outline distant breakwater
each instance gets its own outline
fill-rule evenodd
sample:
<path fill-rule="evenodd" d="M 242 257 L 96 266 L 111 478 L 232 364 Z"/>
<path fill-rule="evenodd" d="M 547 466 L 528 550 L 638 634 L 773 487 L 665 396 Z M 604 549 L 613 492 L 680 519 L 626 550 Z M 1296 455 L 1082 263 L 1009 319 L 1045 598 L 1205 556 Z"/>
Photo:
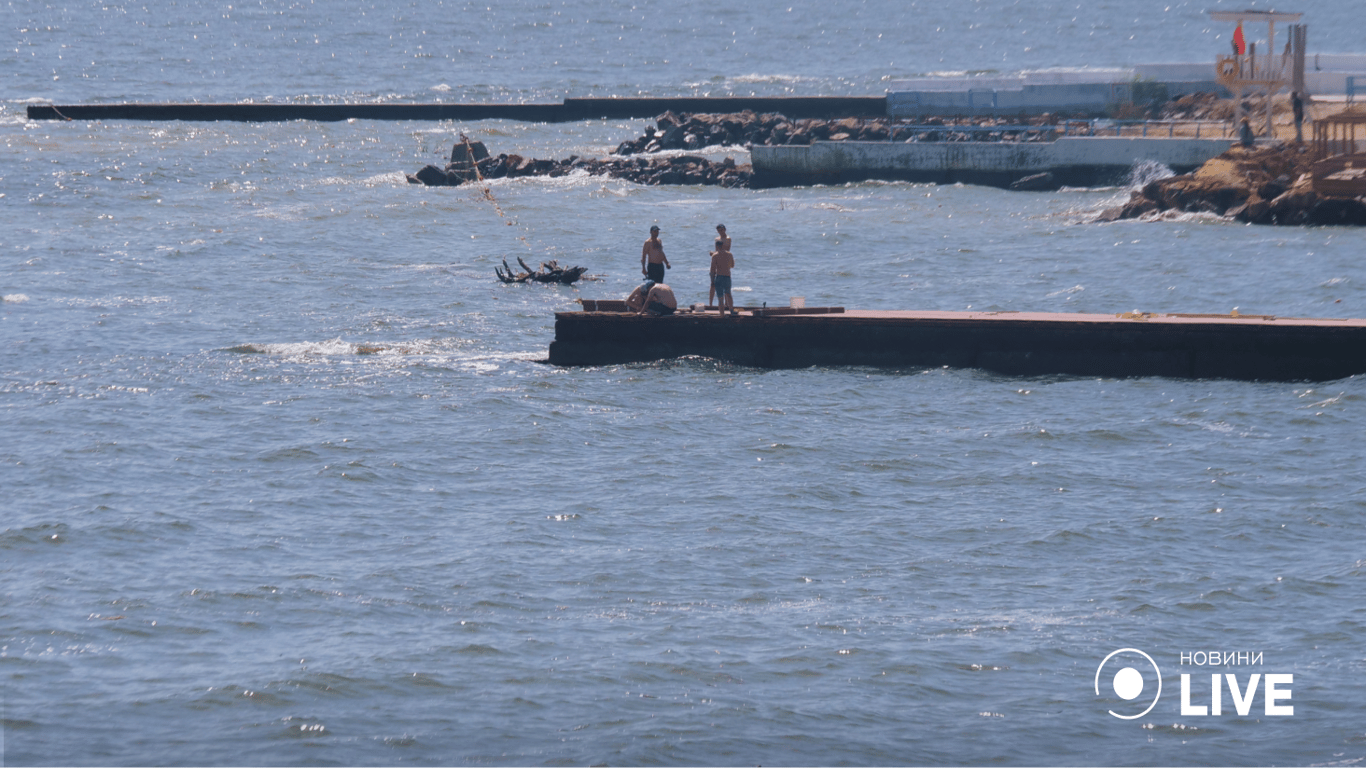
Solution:
<path fill-rule="evenodd" d="M 753 174 L 749 164 L 737 164 L 731 157 L 717 162 L 696 156 L 669 156 L 653 158 L 617 158 L 601 159 L 572 156 L 566 159 L 533 159 L 514 154 L 490 155 L 483 142 L 457 142 L 453 148 L 450 162 L 443 167 L 428 165 L 407 177 L 410 183 L 431 186 L 455 186 L 482 179 L 512 178 L 534 176 L 561 177 L 578 170 L 597 176 L 602 175 L 648 185 L 671 184 L 747 187 Z"/>
<path fill-rule="evenodd" d="M 36 104 L 26 107 L 29 120 L 233 121 L 250 122 L 377 120 L 471 121 L 480 120 L 508 120 L 551 123 L 598 119 L 627 119 L 652 117 L 668 111 L 697 113 L 776 112 L 801 118 L 876 117 L 887 115 L 885 96 L 844 97 L 717 97 L 566 98 L 560 103 L 522 104 L 388 103 L 312 104 L 272 103 L 148 103 L 49 105 Z"/>
<path fill-rule="evenodd" d="M 964 118 L 928 117 L 914 123 L 883 117 L 842 116 L 835 118 L 792 117 L 781 113 L 676 113 L 669 111 L 658 116 L 653 127 L 647 127 L 641 136 L 621 143 L 612 154 L 624 156 L 674 150 L 695 151 L 709 146 L 790 145 L 809 145 L 816 141 L 950 141 L 1033 142 L 1050 140 L 1057 134 L 1051 116 L 1033 118 L 1024 123 L 1012 118 L 984 117 Z"/>
<path fill-rule="evenodd" d="M 1045 141 L 1054 131 L 1046 118 L 1038 118 L 1030 125 L 1007 124 L 999 118 L 977 118 L 958 124 L 942 118 L 929 118 L 914 126 L 882 118 L 857 117 L 819 118 L 795 118 L 779 113 L 761 113 L 745 110 L 731 113 L 662 113 L 639 137 L 622 142 L 609 158 L 534 159 L 511 153 L 490 156 L 483 144 L 474 141 L 468 148 L 458 141 L 446 166 L 429 165 L 407 176 L 410 182 L 434 186 L 456 186 L 473 180 L 535 176 L 559 177 L 578 170 L 644 184 L 715 185 L 727 187 L 752 187 L 753 171 L 750 164 L 738 163 L 731 157 L 716 162 L 700 156 L 663 154 L 672 151 L 699 151 L 709 147 L 768 145 L 808 145 L 815 141 Z"/>

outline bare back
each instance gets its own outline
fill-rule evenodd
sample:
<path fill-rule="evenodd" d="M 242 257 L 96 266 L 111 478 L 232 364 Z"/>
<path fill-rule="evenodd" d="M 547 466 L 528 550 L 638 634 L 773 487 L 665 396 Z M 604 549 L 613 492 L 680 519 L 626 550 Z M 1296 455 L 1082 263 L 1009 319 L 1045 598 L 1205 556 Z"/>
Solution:
<path fill-rule="evenodd" d="M 715 276 L 731 276 L 731 271 L 734 267 L 734 256 L 727 250 L 718 250 L 711 253 L 711 274 Z"/>

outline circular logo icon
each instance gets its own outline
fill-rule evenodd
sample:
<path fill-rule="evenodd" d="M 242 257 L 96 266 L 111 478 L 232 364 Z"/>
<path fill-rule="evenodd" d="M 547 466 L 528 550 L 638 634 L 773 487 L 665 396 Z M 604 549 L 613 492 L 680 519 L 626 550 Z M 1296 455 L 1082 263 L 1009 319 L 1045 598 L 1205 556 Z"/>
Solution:
<path fill-rule="evenodd" d="M 1112 716 L 1122 719 L 1136 719 L 1149 713 L 1155 706 L 1161 694 L 1162 681 L 1160 670 L 1152 657 L 1140 650 L 1133 648 L 1122 648 L 1112 652 L 1103 659 L 1097 669 L 1095 677 L 1095 692 L 1097 696 L 1112 694 L 1126 704 L 1117 704 L 1109 712 Z"/>

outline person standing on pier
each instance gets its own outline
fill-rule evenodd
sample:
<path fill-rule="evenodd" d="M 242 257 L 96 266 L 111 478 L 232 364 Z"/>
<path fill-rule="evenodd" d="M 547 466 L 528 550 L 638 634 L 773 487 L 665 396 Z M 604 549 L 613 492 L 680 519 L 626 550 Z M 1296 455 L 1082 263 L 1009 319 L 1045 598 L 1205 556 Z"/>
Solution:
<path fill-rule="evenodd" d="M 641 257 L 642 271 L 648 279 L 658 283 L 663 283 L 666 268 L 672 268 L 663 250 L 662 242 L 659 238 L 660 227 L 654 224 L 650 229 L 650 237 L 643 245 Z"/>
<path fill-rule="evenodd" d="M 719 313 L 724 315 L 728 312 L 734 315 L 731 271 L 734 266 L 734 259 L 727 246 L 724 237 L 718 237 L 715 242 L 715 250 L 711 255 L 711 264 L 710 271 L 712 286 L 716 294 L 716 300 Z M 718 227 L 718 231 L 723 231 L 722 227 Z"/>
<path fill-rule="evenodd" d="M 717 244 L 724 242 L 724 249 L 728 254 L 731 250 L 731 240 L 726 232 L 726 228 L 724 224 L 719 224 L 715 227 L 718 234 Z M 715 285 L 713 281 L 710 286 L 709 293 L 708 306 L 713 303 L 715 295 Z"/>

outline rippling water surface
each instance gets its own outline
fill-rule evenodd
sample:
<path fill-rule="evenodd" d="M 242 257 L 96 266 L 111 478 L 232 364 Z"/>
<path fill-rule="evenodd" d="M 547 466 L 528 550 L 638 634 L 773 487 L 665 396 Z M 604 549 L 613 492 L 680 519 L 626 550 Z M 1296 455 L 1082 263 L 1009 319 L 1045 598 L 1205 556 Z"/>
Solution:
<path fill-rule="evenodd" d="M 1035 194 L 899 183 L 759 191 L 640 186 L 579 176 L 491 183 L 505 219 L 474 188 L 426 189 L 403 180 L 467 131 L 495 151 L 542 157 L 605 154 L 642 123 L 27 123 L 25 100 L 536 99 L 639 93 L 879 93 L 883 77 L 945 71 L 1202 59 L 1225 46 L 1198 6 L 1159 3 L 698 5 L 281 3 L 8 5 L 0 13 L 13 37 L 0 107 L 0 424 L 0 670 L 4 683 L 3 759 L 9 764 L 1358 764 L 1366 755 L 1363 473 L 1366 390 L 1359 378 L 1317 384 L 1002 377 L 974 370 L 746 369 L 702 358 L 578 370 L 545 365 L 555 312 L 632 288 L 647 226 L 660 223 L 682 301 L 703 300 L 711 228 L 723 220 L 734 238 L 740 302 L 890 308 L 1259 313 L 1360 318 L 1366 298 L 1360 230 L 1249 227 L 1201 217 L 1097 226 L 1089 215 L 1128 196 L 1124 188 Z M 1208 673 L 1293 674 L 1293 717 L 1265 716 L 1261 688 L 1244 716 L 1224 690 L 1222 717 L 1182 715 L 1180 674 L 1192 673 L 1192 704 L 1208 704 Z M 1118 648 L 1144 649 L 1162 669 L 1163 694 L 1150 715 L 1129 721 L 1106 714 L 1133 705 L 1094 687 L 1099 663 Z M 573 288 L 498 284 L 492 268 L 515 257 L 588 266 L 593 279 Z M 1352 50 L 1353 4 L 1320 2 L 1302 8 L 1324 50 Z M 1182 653 L 1260 652 L 1260 666 L 1183 667 Z"/>

